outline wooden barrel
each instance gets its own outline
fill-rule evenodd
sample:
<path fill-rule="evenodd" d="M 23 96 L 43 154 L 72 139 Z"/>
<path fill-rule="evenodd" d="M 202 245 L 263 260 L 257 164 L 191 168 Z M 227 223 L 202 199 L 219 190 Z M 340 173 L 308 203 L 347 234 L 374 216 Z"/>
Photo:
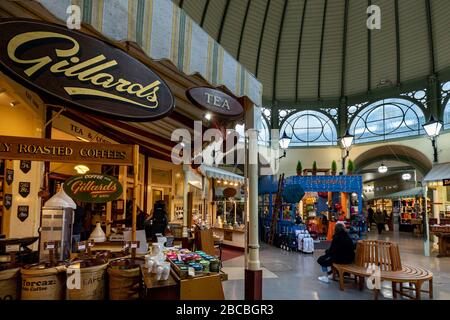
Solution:
<path fill-rule="evenodd" d="M 20 268 L 10 268 L 12 269 L 7 269 L 0 271 L 0 300 L 18 300 L 20 296 L 19 283 Z"/>
<path fill-rule="evenodd" d="M 60 265 L 53 267 L 48 267 L 48 265 L 42 263 L 40 264 L 29 265 L 21 268 L 22 283 L 21 298 L 23 300 L 64 300 L 65 297 L 66 265 Z"/>
<path fill-rule="evenodd" d="M 105 275 L 108 264 L 107 263 L 96 265 L 92 265 L 87 266 L 80 262 L 80 289 L 73 289 L 67 288 L 66 295 L 67 300 L 105 300 L 105 293 L 106 279 Z M 67 280 L 70 281 L 70 278 Z"/>
<path fill-rule="evenodd" d="M 140 265 L 141 261 L 139 263 L 135 263 L 131 262 L 131 259 L 119 259 L 110 262 L 108 269 L 109 281 L 109 300 L 135 300 L 139 299 L 139 292 L 141 277 L 140 269 Z"/>

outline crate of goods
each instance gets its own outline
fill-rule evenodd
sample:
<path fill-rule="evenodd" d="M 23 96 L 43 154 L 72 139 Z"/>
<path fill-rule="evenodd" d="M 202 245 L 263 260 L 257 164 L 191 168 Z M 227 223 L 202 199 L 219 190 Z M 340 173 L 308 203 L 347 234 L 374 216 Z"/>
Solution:
<path fill-rule="evenodd" d="M 182 236 L 182 225 L 178 224 L 170 224 L 169 227 L 172 234 L 175 238 L 181 238 Z"/>

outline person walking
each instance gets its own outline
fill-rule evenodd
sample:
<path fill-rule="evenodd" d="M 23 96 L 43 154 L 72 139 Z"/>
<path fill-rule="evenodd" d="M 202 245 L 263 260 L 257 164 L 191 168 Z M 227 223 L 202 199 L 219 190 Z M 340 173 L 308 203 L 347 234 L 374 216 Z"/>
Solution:
<path fill-rule="evenodd" d="M 375 213 L 372 207 L 370 206 L 368 206 L 368 211 L 367 209 L 368 215 L 368 223 L 370 229 L 371 226 L 373 222 L 374 224 L 374 217 Z"/>
<path fill-rule="evenodd" d="M 385 213 L 378 209 L 376 212 L 375 216 L 374 218 L 377 225 L 378 233 L 379 234 L 381 235 L 383 230 L 385 227 L 385 220 L 386 218 Z"/>

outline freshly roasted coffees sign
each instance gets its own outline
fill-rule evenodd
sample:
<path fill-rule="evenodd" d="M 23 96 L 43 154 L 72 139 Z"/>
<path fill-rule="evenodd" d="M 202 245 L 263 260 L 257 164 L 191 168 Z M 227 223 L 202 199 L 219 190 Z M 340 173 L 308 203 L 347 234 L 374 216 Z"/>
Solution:
<path fill-rule="evenodd" d="M 39 161 L 73 162 L 101 164 L 120 165 L 133 165 L 133 145 L 109 144 L 104 144 L 61 140 L 41 139 L 37 138 L 0 136 L 0 159 L 30 160 Z"/>
<path fill-rule="evenodd" d="M 63 185 L 64 190 L 72 199 L 90 203 L 103 203 L 115 200 L 122 195 L 122 186 L 116 178 L 111 176 L 100 174 L 86 174 L 71 177 Z"/>
<path fill-rule="evenodd" d="M 174 107 L 174 98 L 169 88 L 163 80 L 145 65 L 125 52 L 109 44 L 98 39 L 62 26 L 28 19 L 0 20 L 0 66 L 6 72 L 30 88 L 35 89 L 64 103 L 106 116 L 129 121 L 149 121 L 161 118 L 170 113 Z"/>
<path fill-rule="evenodd" d="M 234 119 L 238 118 L 242 115 L 244 110 L 242 106 L 236 99 L 229 95 L 219 90 L 213 88 L 205 87 L 196 87 L 190 89 L 186 92 L 187 96 L 191 101 L 193 103 L 201 108 L 205 109 L 212 112 L 220 117 L 225 118 L 229 118 Z"/>

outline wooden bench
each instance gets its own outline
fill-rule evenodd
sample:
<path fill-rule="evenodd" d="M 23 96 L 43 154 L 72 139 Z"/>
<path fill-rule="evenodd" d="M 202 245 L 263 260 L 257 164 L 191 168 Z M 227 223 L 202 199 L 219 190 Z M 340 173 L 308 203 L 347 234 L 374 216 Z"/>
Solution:
<path fill-rule="evenodd" d="M 357 246 L 355 260 L 353 264 L 345 265 L 333 264 L 333 276 L 335 279 L 336 273 L 339 275 L 340 290 L 344 290 L 344 274 L 347 273 L 355 276 L 355 280 L 359 282 L 359 290 L 363 289 L 365 277 L 371 277 L 372 273 L 369 266 L 379 266 L 380 270 L 380 281 L 388 281 L 392 283 L 393 297 L 395 300 L 398 294 L 414 299 L 420 299 L 421 292 L 428 292 L 431 300 L 433 297 L 433 274 L 428 270 L 418 267 L 407 265 L 402 265 L 398 245 L 387 241 L 365 240 L 357 242 Z M 429 281 L 429 291 L 422 290 L 423 283 Z M 415 296 L 406 293 L 405 290 L 415 290 Z M 377 299 L 379 294 L 379 289 L 375 289 L 374 292 L 375 299 Z M 408 282 L 409 287 L 404 286 Z"/>

